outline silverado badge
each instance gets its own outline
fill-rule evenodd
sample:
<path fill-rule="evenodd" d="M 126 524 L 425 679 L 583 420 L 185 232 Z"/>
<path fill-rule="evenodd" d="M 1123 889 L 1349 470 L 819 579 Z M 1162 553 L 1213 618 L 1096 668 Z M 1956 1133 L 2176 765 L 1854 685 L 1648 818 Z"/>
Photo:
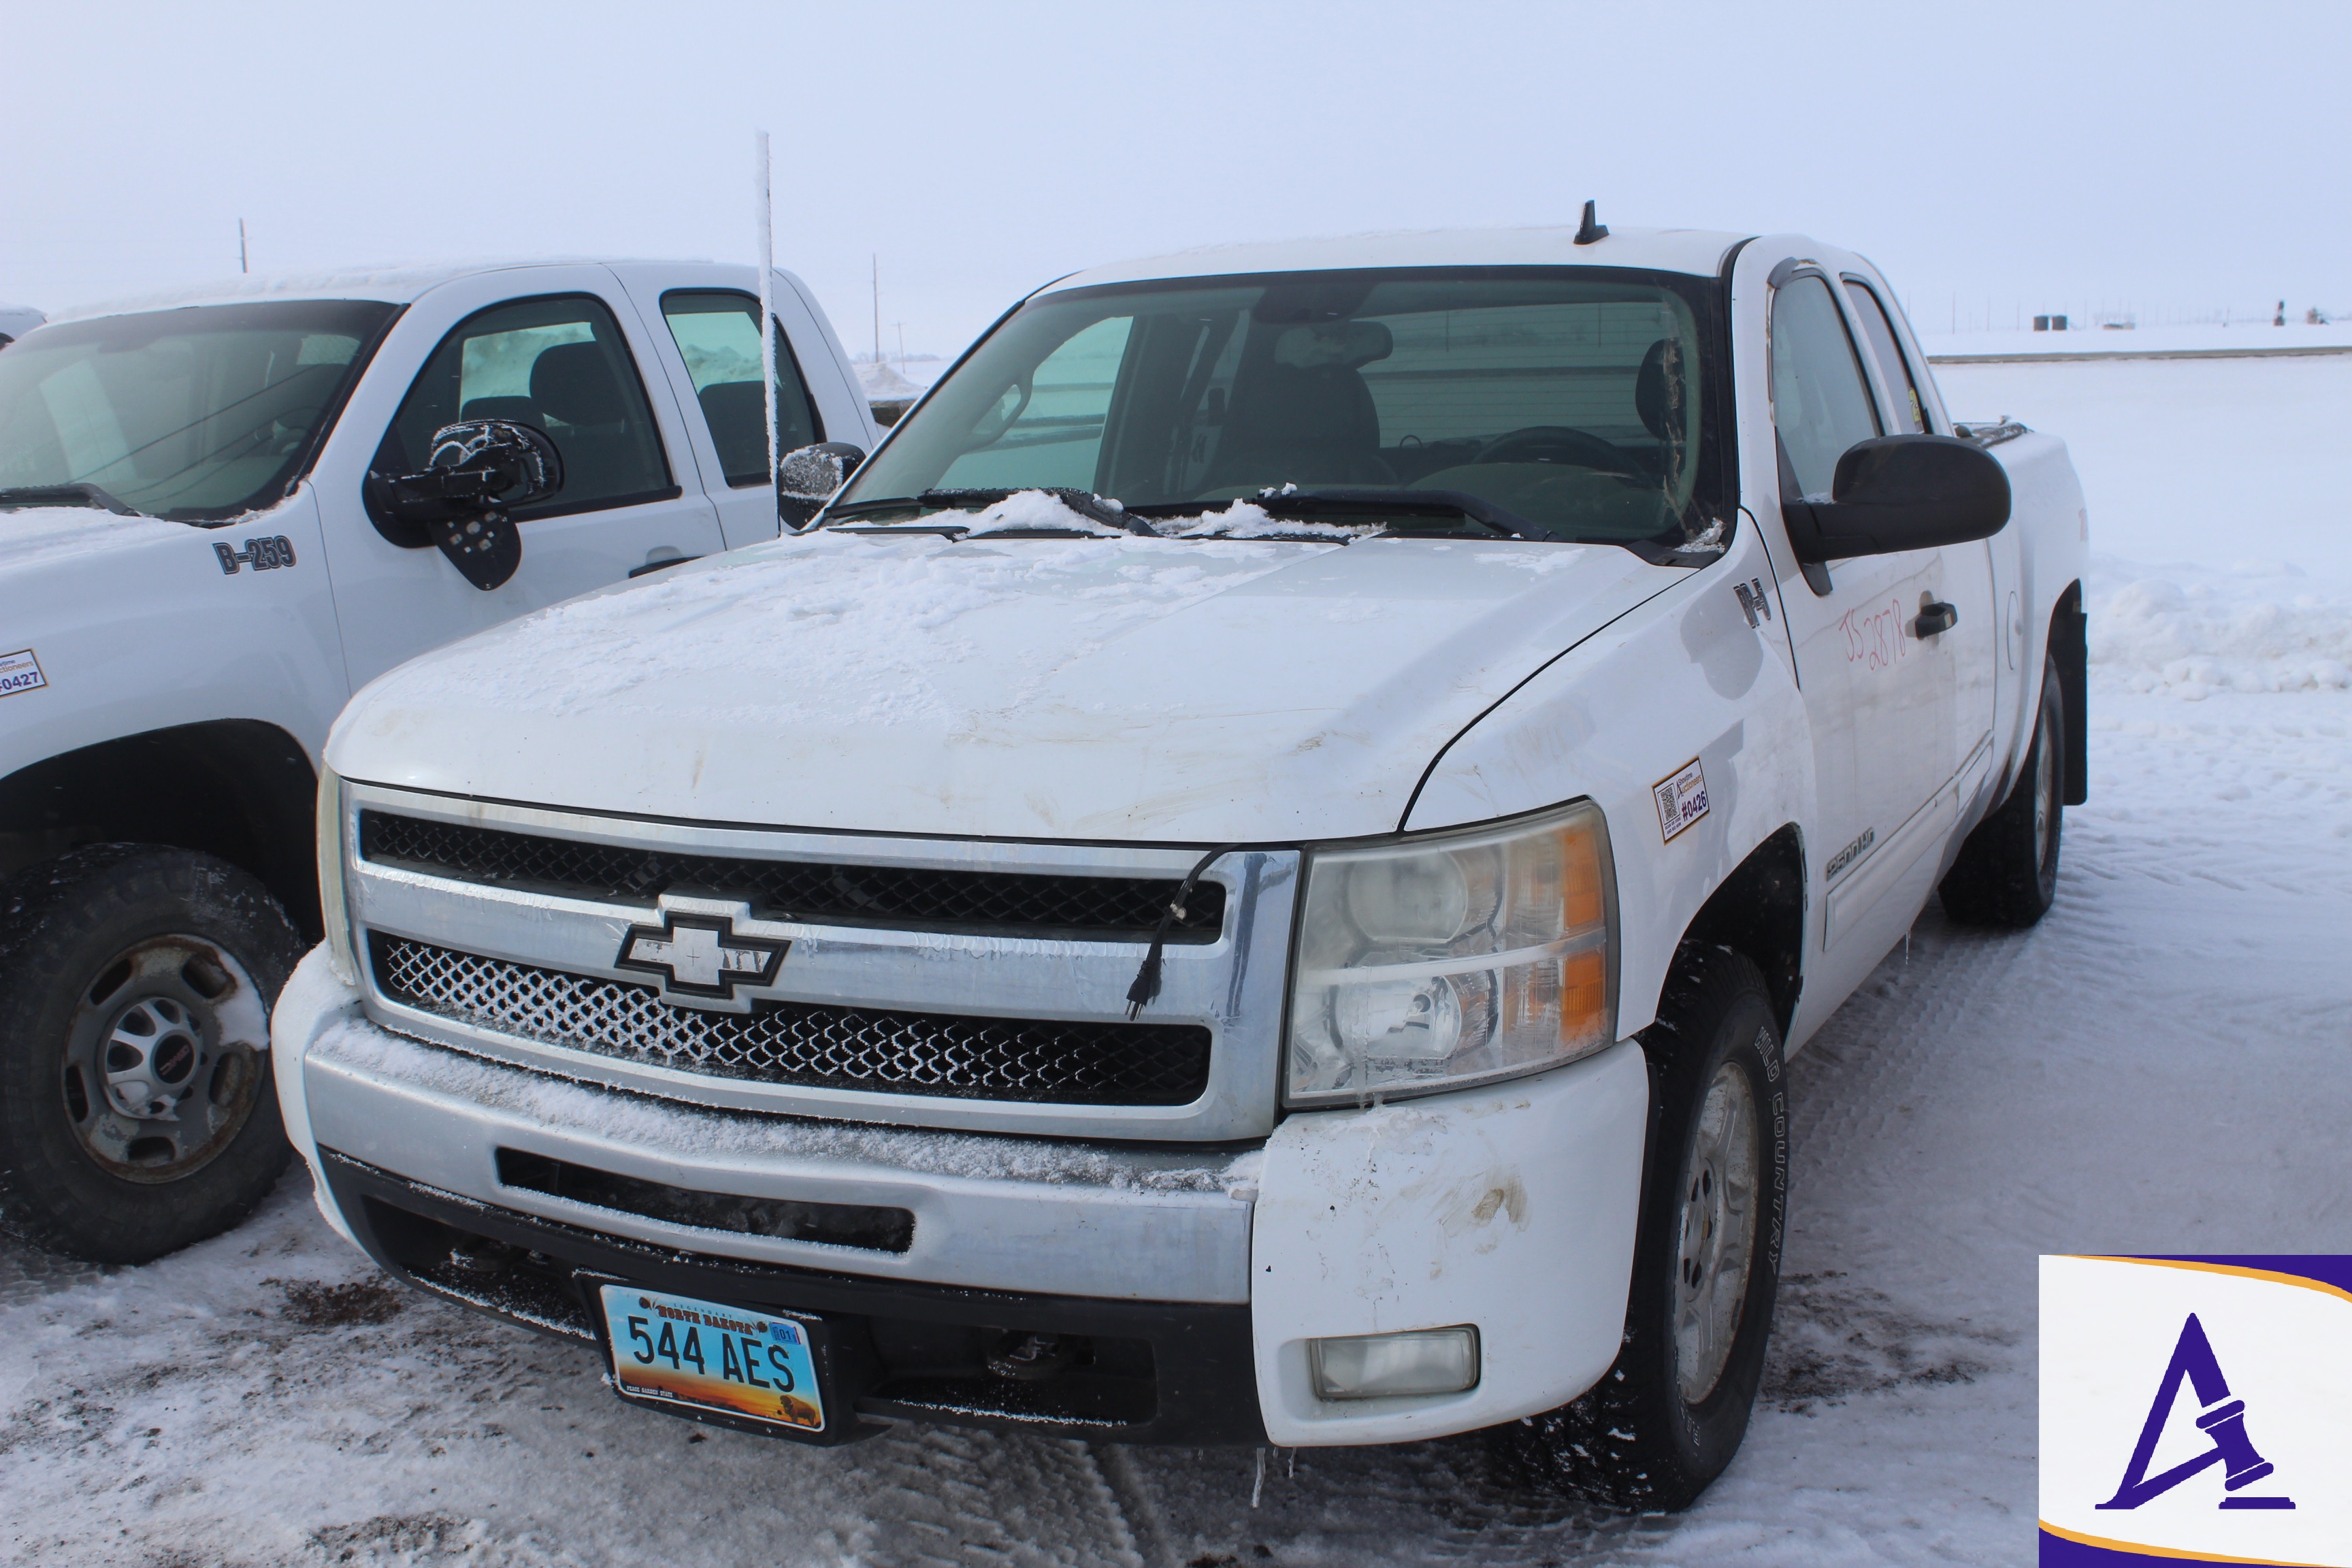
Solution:
<path fill-rule="evenodd" d="M 791 943 L 781 936 L 764 936 L 746 928 L 765 923 L 751 921 L 748 904 L 664 895 L 659 901 L 663 922 L 657 926 L 630 926 L 614 964 L 618 969 L 658 975 L 665 999 L 684 1002 L 705 1001 L 733 1002 L 737 986 L 763 987 L 773 984 Z"/>

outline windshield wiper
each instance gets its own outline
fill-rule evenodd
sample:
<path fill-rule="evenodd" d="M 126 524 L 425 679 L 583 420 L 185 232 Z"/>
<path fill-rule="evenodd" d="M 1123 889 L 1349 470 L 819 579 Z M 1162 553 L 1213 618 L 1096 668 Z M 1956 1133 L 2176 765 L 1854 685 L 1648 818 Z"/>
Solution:
<path fill-rule="evenodd" d="M 1401 515 L 1459 515 L 1504 536 L 1529 540 L 1556 541 L 1558 536 L 1536 523 L 1474 494 L 1456 490 L 1390 489 L 1297 489 L 1286 487 L 1261 489 L 1255 501 L 1271 515 L 1360 515 L 1370 519 L 1393 519 Z"/>
<path fill-rule="evenodd" d="M 18 487 L 0 489 L 0 508 L 19 507 L 98 507 L 121 516 L 136 517 L 144 515 L 98 486 L 87 483 L 71 483 L 63 485 Z"/>
<path fill-rule="evenodd" d="M 831 509 L 826 512 L 827 524 L 849 518 L 896 510 L 928 510 L 926 503 L 915 497 L 878 499 Z"/>

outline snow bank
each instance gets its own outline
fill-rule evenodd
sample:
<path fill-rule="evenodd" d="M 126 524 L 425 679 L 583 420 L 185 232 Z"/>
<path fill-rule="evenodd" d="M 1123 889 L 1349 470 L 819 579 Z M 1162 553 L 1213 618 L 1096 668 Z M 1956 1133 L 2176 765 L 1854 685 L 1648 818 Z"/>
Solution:
<path fill-rule="evenodd" d="M 2286 567 L 2240 569 L 2240 573 L 2137 576 L 2090 601 L 2089 655 L 2094 672 L 2116 679 L 2136 692 L 2167 691 L 2197 701 L 2220 689 L 2252 694 L 2344 689 L 2352 684 L 2352 600 L 2340 594 L 2313 591 L 2300 570 Z"/>
<path fill-rule="evenodd" d="M 1932 362 L 1996 356 L 2110 357 L 2124 355 L 2254 355 L 2284 353 L 2352 352 L 2352 321 L 2305 325 L 2298 315 L 2288 325 L 2274 328 L 2267 316 L 2225 326 L 2213 323 L 2110 330 L 2080 326 L 2063 332 L 2022 331 L 1921 333 L 1920 345 Z"/>

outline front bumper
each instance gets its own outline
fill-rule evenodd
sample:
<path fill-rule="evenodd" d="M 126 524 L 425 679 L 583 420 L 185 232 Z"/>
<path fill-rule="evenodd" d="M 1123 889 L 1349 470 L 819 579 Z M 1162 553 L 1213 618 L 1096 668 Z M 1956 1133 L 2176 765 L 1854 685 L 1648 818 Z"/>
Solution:
<path fill-rule="evenodd" d="M 1258 1146 L 1129 1148 L 1036 1138 L 928 1132 L 701 1107 L 585 1085 L 396 1035 L 370 1023 L 314 952 L 279 999 L 272 1051 L 289 1131 L 313 1170 L 330 1222 L 382 1263 L 421 1286 L 550 1332 L 595 1339 L 580 1272 L 614 1274 L 683 1295 L 825 1314 L 870 1355 L 854 1403 L 867 1416 L 1028 1427 L 1126 1442 L 1342 1445 L 1421 1439 L 1493 1425 L 1562 1405 L 1603 1375 L 1622 1338 L 1648 1104 L 1647 1069 L 1632 1042 L 1537 1078 L 1397 1105 L 1291 1115 Z M 1326 1403 L 1310 1390 L 1306 1354 L 1311 1338 L 1475 1323 L 1485 1364 L 1476 1387 L 1450 1395 Z M 904 1213 L 911 1229 L 838 1232 L 864 1244 L 697 1225 L 657 1204 L 575 1195 L 530 1172 L 562 1167 L 646 1192 L 725 1195 L 809 1213 Z M 1001 1330 L 1081 1336 L 1085 1374 L 1018 1384 L 985 1372 L 984 1337 Z M 451 1261 L 479 1237 L 526 1255 L 492 1276 Z"/>

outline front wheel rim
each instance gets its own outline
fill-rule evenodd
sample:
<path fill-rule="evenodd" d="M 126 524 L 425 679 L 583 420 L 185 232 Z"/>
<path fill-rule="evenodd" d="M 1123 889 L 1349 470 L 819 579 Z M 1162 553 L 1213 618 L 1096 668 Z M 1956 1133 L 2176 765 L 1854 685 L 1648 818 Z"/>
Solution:
<path fill-rule="evenodd" d="M 67 1030 L 59 1079 L 63 1113 L 83 1153 L 108 1173 L 142 1185 L 184 1180 L 218 1157 L 243 1130 L 267 1085 L 268 1006 L 246 965 L 215 942 L 184 933 L 146 938 L 114 956 L 83 987 Z"/>
<path fill-rule="evenodd" d="M 1677 1387 L 1685 1405 L 1696 1406 L 1713 1394 L 1727 1366 L 1740 1324 L 1754 1257 L 1760 1151 L 1755 1094 L 1748 1076 L 1736 1062 L 1725 1062 L 1709 1082 L 1698 1111 L 1682 1189 L 1674 1294 L 1673 1336 Z"/>

